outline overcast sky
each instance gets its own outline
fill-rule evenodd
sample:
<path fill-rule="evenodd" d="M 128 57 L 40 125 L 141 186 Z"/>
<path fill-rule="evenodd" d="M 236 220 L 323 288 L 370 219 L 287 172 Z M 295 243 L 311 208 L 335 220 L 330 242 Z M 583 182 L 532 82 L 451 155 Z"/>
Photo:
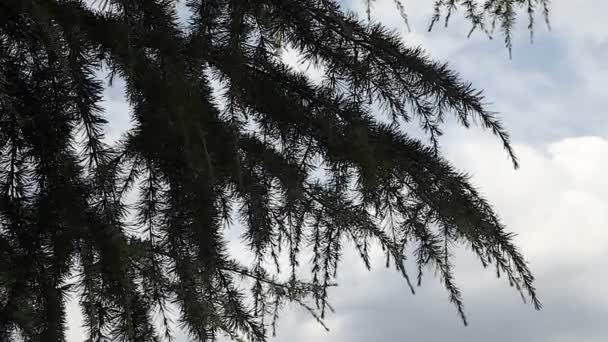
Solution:
<path fill-rule="evenodd" d="M 467 252 L 456 259 L 457 279 L 462 289 L 470 326 L 464 327 L 457 318 L 440 284 L 431 275 L 413 297 L 408 293 L 401 278 L 391 270 L 384 269 L 379 259 L 373 272 L 367 272 L 355 258 L 345 261 L 339 277 L 340 287 L 333 296 L 336 310 L 327 323 L 333 331 L 326 333 L 303 313 L 287 316 L 282 321 L 277 341 L 447 341 L 536 341 L 540 342 L 567 341 L 596 342 L 608 340 L 608 297 L 606 264 L 608 256 L 608 179 L 604 175 L 608 170 L 608 68 L 608 30 L 602 14 L 608 10 L 608 2 L 601 0 L 555 0 L 552 5 L 552 32 L 538 24 L 533 45 L 529 44 L 524 16 L 520 23 L 512 61 L 499 38 L 490 41 L 480 34 L 466 40 L 467 27 L 455 20 L 447 30 L 440 27 L 431 33 L 426 32 L 431 1 L 406 1 L 413 31 L 408 33 L 391 1 L 377 2 L 373 14 L 382 22 L 401 31 L 407 43 L 424 47 L 434 57 L 448 62 L 467 79 L 486 92 L 492 110 L 499 111 L 514 140 L 522 166 L 517 172 L 512 169 L 498 142 L 480 129 L 465 130 L 451 126 L 443 140 L 444 153 L 457 166 L 471 173 L 474 182 L 494 205 L 511 231 L 518 233 L 517 240 L 537 276 L 537 286 L 545 308 L 540 313 L 524 303 L 503 279 L 496 279 L 492 271 L 482 269 Z M 353 0 L 348 6 L 361 9 L 363 1 Z"/>
<path fill-rule="evenodd" d="M 552 31 L 547 31 L 539 17 L 534 44 L 530 45 L 523 16 L 520 23 L 511 61 L 499 37 L 491 41 L 479 34 L 466 40 L 467 26 L 456 20 L 447 30 L 440 26 L 431 33 L 426 31 L 430 16 L 431 0 L 404 0 L 410 15 L 411 33 L 407 31 L 391 0 L 378 0 L 373 12 L 375 18 L 400 31 L 408 44 L 422 46 L 436 59 L 446 61 L 465 78 L 484 90 L 493 110 L 500 112 L 506 126 L 511 133 L 521 164 L 521 170 L 513 170 L 497 139 L 480 129 L 465 130 L 449 125 L 442 141 L 444 154 L 458 167 L 472 174 L 473 181 L 495 207 L 511 231 L 518 233 L 517 239 L 537 278 L 537 287 L 545 308 L 539 312 L 524 303 L 504 279 L 496 279 L 492 270 L 483 270 L 469 253 L 459 253 L 456 260 L 456 276 L 463 293 L 470 325 L 464 328 L 439 281 L 429 274 L 415 296 L 409 294 L 402 278 L 393 271 L 384 269 L 381 258 L 376 260 L 375 269 L 367 273 L 359 260 L 347 255 L 338 274 L 339 289 L 331 295 L 336 312 L 328 317 L 327 324 L 332 332 L 326 332 L 305 313 L 297 309 L 285 311 L 275 341 L 420 341 L 424 342 L 463 341 L 591 342 L 608 340 L 608 297 L 606 264 L 608 260 L 608 151 L 608 33 L 605 16 L 608 11 L 608 2 L 604 0 L 554 0 L 552 6 Z M 117 90 L 107 92 L 105 105 L 111 120 L 112 134 L 117 135 L 129 123 L 128 108 Z M 76 322 L 70 326 L 69 342 L 83 341 L 82 331 Z M 360 11 L 363 0 L 352 0 L 344 5 Z"/>

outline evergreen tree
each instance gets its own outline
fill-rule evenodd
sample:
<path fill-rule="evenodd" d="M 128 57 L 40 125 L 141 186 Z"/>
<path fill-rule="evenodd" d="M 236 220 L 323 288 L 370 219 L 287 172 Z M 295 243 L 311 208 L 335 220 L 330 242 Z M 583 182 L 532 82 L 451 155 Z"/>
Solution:
<path fill-rule="evenodd" d="M 402 43 L 401 38 L 381 25 L 342 11 L 336 0 L 186 0 L 190 16 L 187 25 L 179 25 L 174 0 L 104 0 L 93 6 L 77 0 L 1 0 L 0 15 L 0 340 L 66 341 L 66 302 L 71 295 L 81 306 L 90 341 L 155 341 L 173 338 L 171 308 L 178 308 L 178 323 L 196 340 L 207 341 L 224 334 L 235 340 L 263 341 L 272 333 L 280 310 L 287 302 L 301 305 L 322 323 L 328 305 L 328 289 L 335 285 L 342 249 L 352 244 L 369 268 L 371 246 L 382 246 L 388 263 L 403 275 L 414 291 L 403 263 L 408 254 L 416 259 L 418 284 L 427 265 L 437 270 L 460 316 L 465 319 L 461 295 L 452 275 L 451 250 L 455 245 L 467 245 L 485 266 L 491 265 L 539 309 L 531 272 L 494 210 L 472 187 L 466 175 L 455 170 L 437 151 L 442 122 L 451 114 L 465 127 L 476 121 L 497 135 L 516 166 L 508 135 L 494 115 L 485 108 L 482 95 L 447 66 Z M 437 0 L 432 21 L 447 20 L 459 6 L 474 28 L 489 32 L 496 26 L 502 31 L 508 48 L 517 9 L 529 9 L 531 26 L 537 9 L 547 10 L 547 0 Z M 106 114 L 100 106 L 104 85 L 99 72 L 101 67 L 125 81 L 133 125 L 116 145 L 105 141 Z M 324 81 L 316 83 L 285 65 L 280 57 L 283 46 L 293 48 L 324 71 Z M 242 227 L 244 240 L 255 257 L 251 264 L 241 264 L 227 251 L 225 229 L 233 221 Z M 407 136 L 405 129 L 416 122 L 429 135 L 430 145 Z M 213 96 L 213 80 L 221 85 L 221 95 Z M 129 207 L 129 193 L 137 194 L 137 202 Z M 396 2 L 405 19 L 406 7 Z"/>

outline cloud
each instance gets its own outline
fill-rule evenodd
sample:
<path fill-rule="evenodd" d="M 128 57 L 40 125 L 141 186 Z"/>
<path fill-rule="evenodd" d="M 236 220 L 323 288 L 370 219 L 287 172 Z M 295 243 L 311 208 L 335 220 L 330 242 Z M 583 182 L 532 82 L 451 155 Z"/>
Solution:
<path fill-rule="evenodd" d="M 552 32 L 538 25 L 534 44 L 529 46 L 525 25 L 519 27 L 513 60 L 509 60 L 500 39 L 489 41 L 479 34 L 465 40 L 466 28 L 463 22 L 455 21 L 447 31 L 440 28 L 429 34 L 425 32 L 430 4 L 426 1 L 407 1 L 412 19 L 412 33 L 407 32 L 391 1 L 377 1 L 374 10 L 377 20 L 402 32 L 407 45 L 421 45 L 434 58 L 447 61 L 467 79 L 485 92 L 493 110 L 499 111 L 514 137 L 523 168 L 515 172 L 497 143 L 478 131 L 466 131 L 448 125 L 443 143 L 447 157 L 472 175 L 472 179 L 493 204 L 510 230 L 519 234 L 517 240 L 537 276 L 537 285 L 545 308 L 539 313 L 524 305 L 503 279 L 496 279 L 491 270 L 482 270 L 472 256 L 459 250 L 457 257 L 457 279 L 463 291 L 471 326 L 463 328 L 438 281 L 429 278 L 415 296 L 410 296 L 398 275 L 382 268 L 381 262 L 368 274 L 353 256 L 346 256 L 339 278 L 340 286 L 333 295 L 336 312 L 328 323 L 333 332 L 327 334 L 305 314 L 295 309 L 283 315 L 276 341 L 369 341 L 373 340 L 460 341 L 603 341 L 608 334 L 604 320 L 608 315 L 608 295 L 601 289 L 608 278 L 602 271 L 608 259 L 608 184 L 604 174 L 608 167 L 608 150 L 606 110 L 608 90 L 606 83 L 608 45 L 603 16 L 608 5 L 603 1 L 553 1 Z M 352 0 L 348 6 L 360 11 L 362 1 Z"/>
<path fill-rule="evenodd" d="M 598 42 L 606 41 L 607 37 L 605 31 L 605 18 L 604 14 L 608 11 L 608 3 L 600 0 L 572 0 L 568 1 L 555 1 L 552 5 L 552 26 L 556 32 L 588 40 L 592 40 Z"/>
<path fill-rule="evenodd" d="M 460 148 L 450 152 L 456 165 L 462 165 L 474 175 L 474 182 L 480 184 L 509 227 L 520 234 L 520 243 L 528 256 L 538 258 L 538 262 L 548 263 L 552 262 L 587 263 L 608 252 L 608 201 L 604 198 L 608 190 L 608 180 L 603 175 L 608 166 L 608 140 L 598 137 L 577 137 L 562 140 L 537 148 L 524 144 L 517 144 L 516 149 L 521 160 L 522 168 L 516 172 L 510 167 L 509 161 L 498 152 L 494 144 L 472 141 L 461 142 Z"/>
<path fill-rule="evenodd" d="M 338 279 L 341 286 L 332 295 L 336 311 L 328 323 L 333 332 L 326 333 L 305 315 L 289 312 L 298 319 L 288 318 L 281 323 L 277 341 L 370 341 L 374 340 L 395 341 L 407 340 L 424 341 L 514 341 L 599 341 L 608 331 L 602 320 L 608 313 L 608 295 L 602 295 L 597 287 L 608 279 L 601 271 L 608 260 L 608 214 L 607 201 L 602 197 L 608 190 L 608 182 L 601 175 L 608 166 L 608 158 L 597 158 L 608 155 L 608 140 L 598 137 L 579 137 L 560 140 L 537 148 L 523 143 L 516 146 L 523 166 L 520 171 L 513 171 L 508 161 L 500 155 L 494 142 L 482 139 L 455 142 L 446 154 L 458 165 L 466 165 L 474 180 L 502 215 L 510 230 L 519 234 L 517 239 L 538 278 L 536 282 L 546 308 L 537 313 L 528 305 L 523 305 L 515 291 L 509 287 L 505 279 L 496 279 L 493 270 L 483 270 L 470 254 L 459 250 L 456 261 L 456 276 L 463 293 L 471 325 L 463 327 L 436 278 L 429 275 L 415 297 L 410 295 L 398 274 L 383 268 L 381 258 L 372 272 L 366 272 L 354 254 L 346 257 Z"/>

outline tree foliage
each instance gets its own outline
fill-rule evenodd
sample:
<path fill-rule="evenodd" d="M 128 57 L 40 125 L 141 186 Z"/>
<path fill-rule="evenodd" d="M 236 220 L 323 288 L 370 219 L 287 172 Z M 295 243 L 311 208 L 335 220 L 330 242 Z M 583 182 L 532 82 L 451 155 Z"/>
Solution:
<path fill-rule="evenodd" d="M 517 166 L 508 136 L 497 117 L 485 108 L 482 95 L 444 64 L 433 61 L 422 50 L 411 48 L 380 24 L 360 20 L 355 14 L 343 12 L 335 0 L 186 0 L 190 15 L 186 26 L 179 24 L 173 0 L 106 0 L 97 8 L 75 0 L 2 0 L 0 8 L 0 340 L 66 341 L 66 302 L 71 295 L 79 301 L 90 341 L 154 341 L 173 338 L 176 322 L 197 340 L 206 341 L 223 334 L 237 340 L 264 341 L 273 331 L 280 309 L 289 302 L 301 305 L 321 322 L 328 307 L 328 289 L 335 285 L 343 249 L 351 244 L 369 268 L 371 247 L 381 245 L 387 260 L 410 283 L 419 282 L 427 265 L 437 270 L 460 316 L 465 319 L 461 295 L 452 275 L 451 249 L 456 245 L 467 245 L 485 266 L 491 265 L 538 308 L 532 273 L 495 212 L 471 185 L 466 175 L 455 170 L 437 151 L 442 122 L 451 114 L 465 127 L 477 122 L 497 135 Z M 436 1 L 433 21 L 448 20 L 458 4 L 476 29 L 495 21 L 508 38 L 514 19 L 514 6 L 528 6 L 531 14 L 547 1 L 487 0 L 480 8 L 475 1 Z M 107 114 L 100 105 L 104 84 L 99 72 L 102 68 L 125 81 L 133 125 L 115 145 L 105 139 Z M 316 82 L 288 67 L 280 58 L 283 47 L 291 47 L 324 70 L 323 82 Z M 229 223 L 238 223 L 254 260 L 244 265 L 228 251 L 225 233 Z M 429 135 L 430 145 L 407 136 L 404 128 L 416 124 Z M 409 278 L 403 262 L 410 253 L 418 266 L 416 281 Z M 212 81 L 221 86 L 220 96 L 214 96 Z M 382 113 L 371 113 L 377 104 Z"/>

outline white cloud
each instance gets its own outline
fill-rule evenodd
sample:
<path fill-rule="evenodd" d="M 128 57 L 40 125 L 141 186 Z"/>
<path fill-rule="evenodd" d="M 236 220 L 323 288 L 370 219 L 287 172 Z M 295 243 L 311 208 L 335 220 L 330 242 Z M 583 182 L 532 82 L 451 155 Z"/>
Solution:
<path fill-rule="evenodd" d="M 355 254 L 347 253 L 338 278 L 339 287 L 332 295 L 335 312 L 328 323 L 332 331 L 326 334 L 311 318 L 288 311 L 286 322 L 280 321 L 278 341 L 305 341 L 311 339 L 322 341 L 366 341 L 371 339 L 395 341 L 405 338 L 428 341 L 441 341 L 448 337 L 457 340 L 486 340 L 511 341 L 511 334 L 527 341 L 565 341 L 566 337 L 584 341 L 599 341 L 599 337 L 608 332 L 598 323 L 608 310 L 608 297 L 598 292 L 597 287 L 607 279 L 599 270 L 608 259 L 608 204 L 604 197 L 608 190 L 608 182 L 601 173 L 608 168 L 608 139 L 597 137 L 580 137 L 564 139 L 540 146 L 516 144 L 523 167 L 515 172 L 495 142 L 476 138 L 449 142 L 448 157 L 471 172 L 473 180 L 503 217 L 509 230 L 518 233 L 517 240 L 531 263 L 545 309 L 537 313 L 529 306 L 522 305 L 517 296 L 504 279 L 496 279 L 493 270 L 483 270 L 470 254 L 458 252 L 456 263 L 456 278 L 463 292 L 471 324 L 468 328 L 462 327 L 441 286 L 430 272 L 416 296 L 410 296 L 403 280 L 394 271 L 383 269 L 382 258 L 376 258 L 375 268 L 370 272 L 365 271 Z M 516 331 L 506 333 L 510 326 L 521 327 Z M 578 317 L 571 317 L 574 311 Z"/>
<path fill-rule="evenodd" d="M 496 145 L 479 141 L 461 142 L 458 147 L 449 151 L 456 164 L 464 166 L 474 175 L 474 181 L 479 184 L 512 230 L 520 234 L 519 240 L 526 255 L 539 263 L 554 263 L 558 262 L 579 263 L 591 262 L 595 257 L 608 255 L 608 201 L 604 198 L 608 190 L 608 180 L 603 175 L 608 168 L 608 140 L 598 137 L 580 137 L 564 139 L 538 148 L 523 144 L 516 145 L 516 149 L 521 160 L 522 168 L 516 172 L 511 168 L 508 161 L 498 152 Z"/>
<path fill-rule="evenodd" d="M 88 337 L 87 332 L 83 325 L 84 321 L 81 309 L 78 303 L 78 298 L 79 298 L 76 294 L 72 294 L 69 301 L 66 305 L 66 319 L 68 323 L 67 326 L 66 338 L 68 342 L 85 341 Z"/>
<path fill-rule="evenodd" d="M 606 31 L 605 14 L 608 10 L 608 2 L 601 0 L 569 0 L 565 1 L 553 1 L 551 18 L 553 30 L 561 34 L 566 34 L 585 39 L 589 39 L 597 41 L 605 41 L 607 37 Z"/>

